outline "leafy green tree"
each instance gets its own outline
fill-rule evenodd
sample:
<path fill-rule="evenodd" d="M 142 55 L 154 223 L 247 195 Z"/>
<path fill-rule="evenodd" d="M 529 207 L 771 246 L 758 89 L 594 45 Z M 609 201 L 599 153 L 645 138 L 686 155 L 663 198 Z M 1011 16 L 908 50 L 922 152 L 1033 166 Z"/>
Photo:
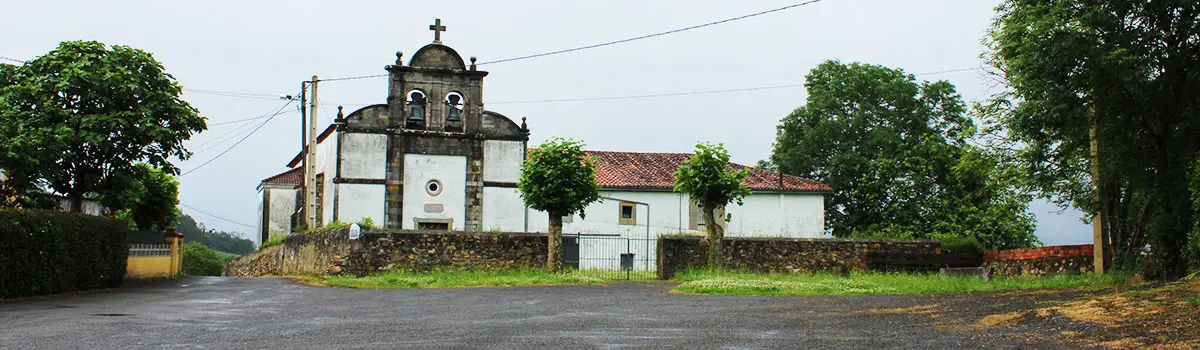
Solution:
<path fill-rule="evenodd" d="M 746 169 L 729 169 L 729 156 L 722 144 L 713 145 L 706 142 L 695 145 L 696 149 L 689 162 L 678 169 L 675 174 L 676 180 L 674 191 L 686 193 L 692 201 L 696 202 L 701 208 L 706 227 L 709 246 L 708 259 L 708 267 L 720 267 L 723 245 L 724 227 L 716 222 L 713 211 L 735 201 L 741 206 L 744 197 L 750 194 L 750 188 L 742 182 L 749 176 Z M 721 220 L 729 221 L 727 216 Z"/>
<path fill-rule="evenodd" d="M 1200 3 L 1193 1 L 1158 1 L 1008 0 L 998 8 L 999 14 L 988 36 L 990 50 L 987 57 L 997 77 L 1009 88 L 985 106 L 989 116 L 1006 127 L 1008 138 L 1032 184 L 1045 196 L 1103 218 L 1102 225 L 1114 247 L 1117 267 L 1144 266 L 1151 277 L 1179 278 L 1186 268 L 1182 253 L 1198 215 L 1189 204 L 1188 169 L 1198 158 L 1200 125 L 1200 31 Z M 1102 174 L 1098 182 L 1092 177 L 1093 166 Z M 1099 149 L 1098 159 L 1092 160 L 1093 143 Z"/>
<path fill-rule="evenodd" d="M 771 160 L 782 172 L 819 180 L 831 186 L 835 191 L 825 196 L 826 223 L 836 237 L 863 236 L 893 238 L 937 238 L 964 236 L 975 238 L 990 249 L 1025 247 L 1035 244 L 1033 217 L 1026 213 L 1027 199 L 999 155 L 969 146 L 968 142 L 977 136 L 977 129 L 967 116 L 967 106 L 949 82 L 917 82 L 915 77 L 900 70 L 875 65 L 827 61 L 812 70 L 806 78 L 807 102 L 782 120 Z"/>
<path fill-rule="evenodd" d="M 222 260 L 215 251 L 197 242 L 190 242 L 184 244 L 182 248 L 182 269 L 184 274 L 195 276 L 220 276 L 224 268 Z"/>
<path fill-rule="evenodd" d="M 125 46 L 110 46 L 91 41 L 61 42 L 56 49 L 14 68 L 5 68 L 1 74 L 8 82 L 0 90 L 0 167 L 26 181 L 44 180 L 49 188 L 70 198 L 72 212 L 80 212 L 85 193 L 107 193 L 110 177 L 133 172 L 136 163 L 143 162 L 174 176 L 178 171 L 169 161 L 172 157 L 182 160 L 191 156 L 182 143 L 192 135 L 206 129 L 205 121 L 194 108 L 180 98 L 182 88 L 149 53 Z"/>
<path fill-rule="evenodd" d="M 542 144 L 529 152 L 528 156 L 523 164 L 518 186 L 523 201 L 530 208 L 547 212 L 549 216 L 548 268 L 556 272 L 562 269 L 561 247 L 562 217 L 578 213 L 582 219 L 587 214 L 583 211 L 588 205 L 600 200 L 599 187 L 595 181 L 596 163 L 582 150 L 583 142 L 566 139 L 556 138 Z"/>
<path fill-rule="evenodd" d="M 163 171 L 142 163 L 135 166 L 129 173 L 117 175 L 109 179 L 116 184 L 111 185 L 109 192 L 101 196 L 101 203 L 107 208 L 114 211 L 118 216 L 132 222 L 131 226 L 143 231 L 158 230 L 162 231 L 170 227 L 174 227 L 179 213 L 177 208 L 178 202 L 178 181 Z"/>

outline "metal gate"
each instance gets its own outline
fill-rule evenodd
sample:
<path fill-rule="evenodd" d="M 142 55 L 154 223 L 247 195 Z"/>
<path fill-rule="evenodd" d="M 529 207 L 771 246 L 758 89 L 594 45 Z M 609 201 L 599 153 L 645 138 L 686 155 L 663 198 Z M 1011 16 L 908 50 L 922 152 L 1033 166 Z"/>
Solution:
<path fill-rule="evenodd" d="M 618 235 L 584 234 L 564 234 L 562 243 L 564 265 L 578 273 L 586 276 L 614 280 L 649 280 L 656 279 L 655 239 L 629 238 Z"/>

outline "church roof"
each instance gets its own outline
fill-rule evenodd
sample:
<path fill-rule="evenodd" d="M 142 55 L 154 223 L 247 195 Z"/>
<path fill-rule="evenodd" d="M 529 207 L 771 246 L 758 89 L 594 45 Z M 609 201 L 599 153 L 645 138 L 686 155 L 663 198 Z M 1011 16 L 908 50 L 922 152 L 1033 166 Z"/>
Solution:
<path fill-rule="evenodd" d="M 675 171 L 690 160 L 691 154 L 685 153 L 660 153 L 593 151 L 584 151 L 597 160 L 597 183 L 604 188 L 657 189 L 673 189 L 675 181 Z M 778 172 L 749 167 L 731 162 L 729 166 L 734 169 L 747 169 L 750 176 L 743 182 L 753 191 L 809 192 L 819 193 L 833 191 L 830 187 L 820 182 L 790 175 L 782 175 L 782 182 Z"/>
<path fill-rule="evenodd" d="M 260 186 L 269 184 L 290 185 L 298 187 L 302 185 L 304 181 L 303 178 L 303 167 L 295 167 L 284 172 L 267 178 L 261 181 Z"/>

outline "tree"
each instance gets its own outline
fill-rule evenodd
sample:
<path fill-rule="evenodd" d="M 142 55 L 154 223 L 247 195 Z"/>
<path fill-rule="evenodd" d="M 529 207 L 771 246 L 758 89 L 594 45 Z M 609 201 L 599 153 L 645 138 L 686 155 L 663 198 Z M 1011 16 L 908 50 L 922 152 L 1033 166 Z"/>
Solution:
<path fill-rule="evenodd" d="M 964 236 L 977 239 L 988 249 L 1020 248 L 1035 245 L 1033 217 L 1026 213 L 1026 196 L 998 153 L 969 146 L 968 142 L 977 136 L 977 129 L 967 116 L 967 107 L 950 82 L 917 82 L 915 77 L 900 70 L 875 65 L 827 61 L 812 70 L 806 78 L 807 102 L 781 121 L 771 160 L 782 172 L 819 180 L 835 189 L 825 196 L 826 222 L 836 237 L 864 236 L 869 237 L 922 239 Z"/>
<path fill-rule="evenodd" d="M 700 206 L 707 230 L 707 238 L 709 245 L 708 266 L 715 268 L 719 267 L 721 263 L 724 227 L 716 222 L 713 211 L 735 201 L 741 206 L 743 197 L 750 195 L 750 188 L 742 182 L 748 177 L 747 169 L 729 170 L 729 156 L 722 144 L 713 145 L 707 142 L 696 145 L 696 149 L 689 162 L 678 169 L 675 174 L 676 180 L 674 191 L 688 194 L 689 198 Z M 721 220 L 729 221 L 727 216 Z"/>
<path fill-rule="evenodd" d="M 181 87 L 149 53 L 125 46 L 107 46 L 95 41 L 71 41 L 61 43 L 56 49 L 1 74 L 9 81 L 0 90 L 0 167 L 26 181 L 43 180 L 49 188 L 71 199 L 71 211 L 79 213 L 85 193 L 108 193 L 111 177 L 132 172 L 137 162 L 144 162 L 171 175 L 179 173 L 169 158 L 186 159 L 191 155 L 182 145 L 191 135 L 206 129 L 205 121 L 192 106 L 180 99 Z"/>
<path fill-rule="evenodd" d="M 183 264 L 182 269 L 184 274 L 195 276 L 220 276 L 223 269 L 222 259 L 218 256 L 217 252 L 197 242 L 190 242 L 184 244 L 182 248 L 182 262 Z"/>
<path fill-rule="evenodd" d="M 174 227 L 179 213 L 177 208 L 178 202 L 178 181 L 163 171 L 143 163 L 137 165 L 128 174 L 119 174 L 108 180 L 114 183 L 109 192 L 101 196 L 101 203 L 107 208 L 115 212 L 117 216 L 132 222 L 131 226 L 143 231 L 158 230 L 165 230 L 170 227 Z"/>
<path fill-rule="evenodd" d="M 1117 268 L 1144 266 L 1150 277 L 1179 278 L 1187 267 L 1181 255 L 1197 217 L 1189 202 L 1189 169 L 1198 159 L 1200 124 L 1200 50 L 1200 3 L 1193 1 L 1156 1 L 1152 2 L 1064 0 L 1054 1 L 1010 0 L 1003 3 L 988 37 L 990 50 L 986 57 L 1007 90 L 994 97 L 985 107 L 988 115 L 1007 129 L 1008 139 L 1031 183 L 1044 196 L 1102 218 L 1102 226 L 1114 247 Z M 1101 174 L 1100 180 L 1092 179 L 1093 168 Z M 1093 160 L 1092 145 L 1100 150 Z"/>
<path fill-rule="evenodd" d="M 578 213 L 582 219 L 586 214 L 583 210 L 590 204 L 600 200 L 599 187 L 595 181 L 596 169 L 595 161 L 582 152 L 582 142 L 567 139 L 555 138 L 530 151 L 526 160 L 523 164 L 518 186 L 522 199 L 528 207 L 549 213 L 548 257 L 547 264 L 549 269 L 556 272 L 561 270 L 562 264 L 561 249 L 562 217 Z"/>

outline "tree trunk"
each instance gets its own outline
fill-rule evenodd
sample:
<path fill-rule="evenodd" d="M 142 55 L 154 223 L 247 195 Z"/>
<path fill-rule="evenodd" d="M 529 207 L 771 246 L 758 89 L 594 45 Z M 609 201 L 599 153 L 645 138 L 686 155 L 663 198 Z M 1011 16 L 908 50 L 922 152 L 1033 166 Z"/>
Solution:
<path fill-rule="evenodd" d="M 703 216 L 708 233 L 707 238 L 709 244 L 708 259 L 708 267 L 711 269 L 721 269 L 722 265 L 723 242 L 724 230 L 723 226 L 716 222 L 714 215 L 714 210 L 713 205 L 707 203 L 703 205 Z"/>
<path fill-rule="evenodd" d="M 562 271 L 562 250 L 561 246 L 562 236 L 562 216 L 554 213 L 550 213 L 549 218 L 548 248 L 547 261 L 547 268 L 551 271 L 556 273 Z"/>
<path fill-rule="evenodd" d="M 72 193 L 68 194 L 69 204 L 69 212 L 74 213 L 82 213 L 83 199 L 83 195 L 80 193 Z"/>

